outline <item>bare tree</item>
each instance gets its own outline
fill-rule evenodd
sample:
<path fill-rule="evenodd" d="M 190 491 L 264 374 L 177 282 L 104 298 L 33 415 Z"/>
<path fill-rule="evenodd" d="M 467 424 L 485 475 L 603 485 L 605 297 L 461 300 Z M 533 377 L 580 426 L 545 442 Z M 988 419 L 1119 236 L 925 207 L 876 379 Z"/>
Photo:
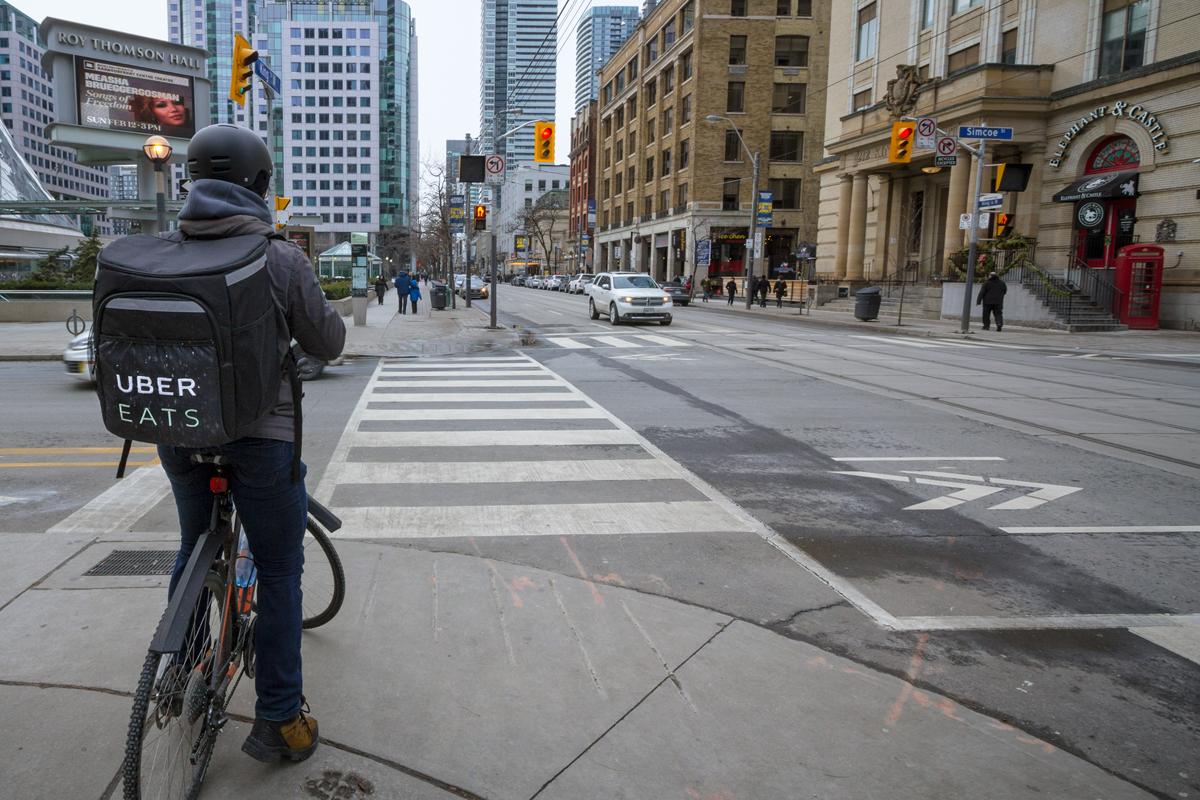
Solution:
<path fill-rule="evenodd" d="M 450 256 L 453 248 L 453 238 L 450 232 L 450 203 L 451 187 L 447 181 L 446 165 L 435 159 L 423 161 L 422 194 L 420 228 L 416 244 L 418 258 L 432 270 L 435 265 L 440 269 L 440 277 L 449 279 Z"/>
<path fill-rule="evenodd" d="M 569 197 L 565 190 L 548 191 L 531 206 L 520 209 L 514 225 L 514 231 L 522 231 L 528 234 L 532 245 L 532 255 L 536 255 L 540 249 L 543 259 L 543 264 L 551 264 L 555 237 L 566 234 L 569 212 Z"/>

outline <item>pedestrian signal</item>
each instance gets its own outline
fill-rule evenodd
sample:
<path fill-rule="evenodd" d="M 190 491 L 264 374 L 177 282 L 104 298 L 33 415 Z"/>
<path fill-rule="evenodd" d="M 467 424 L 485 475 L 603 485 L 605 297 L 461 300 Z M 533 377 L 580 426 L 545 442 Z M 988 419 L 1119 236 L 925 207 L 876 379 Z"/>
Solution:
<path fill-rule="evenodd" d="M 485 231 L 487 228 L 487 213 L 485 205 L 476 205 L 474 208 L 474 230 L 479 231 Z"/>
<path fill-rule="evenodd" d="M 892 163 L 909 163 L 911 160 L 915 134 L 915 123 L 907 122 L 895 122 L 893 126 L 888 157 L 888 161 Z"/>
<path fill-rule="evenodd" d="M 555 163 L 555 124 L 550 122 L 536 122 L 535 127 L 535 153 L 534 162 L 539 163 Z"/>
<path fill-rule="evenodd" d="M 239 33 L 235 38 L 233 53 L 233 63 L 230 93 L 230 99 L 244 107 L 245 95 L 250 89 L 250 82 L 253 72 L 252 64 L 258 60 L 259 54 Z"/>
<path fill-rule="evenodd" d="M 1000 239 L 1005 238 L 1011 234 L 1011 225 L 1012 215 L 1005 213 L 996 214 L 996 219 L 995 238 Z"/>

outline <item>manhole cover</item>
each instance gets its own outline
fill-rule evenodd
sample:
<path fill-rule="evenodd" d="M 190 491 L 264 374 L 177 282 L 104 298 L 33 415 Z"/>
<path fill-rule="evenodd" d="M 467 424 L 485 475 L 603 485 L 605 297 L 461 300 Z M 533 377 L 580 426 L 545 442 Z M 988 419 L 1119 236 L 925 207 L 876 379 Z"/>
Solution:
<path fill-rule="evenodd" d="M 150 550 L 122 551 L 118 550 L 113 552 L 84 574 L 86 576 L 168 575 L 172 573 L 178 550 Z"/>
<path fill-rule="evenodd" d="M 780 348 L 768 347 L 750 347 L 747 349 L 752 351 L 775 352 L 784 352 L 784 350 Z"/>

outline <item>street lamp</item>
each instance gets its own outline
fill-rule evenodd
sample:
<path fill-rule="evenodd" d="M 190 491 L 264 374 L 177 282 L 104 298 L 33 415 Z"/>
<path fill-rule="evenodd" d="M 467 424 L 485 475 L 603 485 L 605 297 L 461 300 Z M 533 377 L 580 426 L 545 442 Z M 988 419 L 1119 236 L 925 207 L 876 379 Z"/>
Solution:
<path fill-rule="evenodd" d="M 717 115 L 707 115 L 706 121 L 711 124 L 724 120 L 730 123 L 734 132 L 746 153 L 752 158 L 753 170 L 751 201 L 751 217 L 745 257 L 746 267 L 746 281 L 745 285 L 746 309 L 752 308 L 751 280 L 754 273 L 754 248 L 756 244 L 757 224 L 757 210 L 759 175 L 759 154 L 750 152 L 735 123 L 731 119 Z"/>
<path fill-rule="evenodd" d="M 156 135 L 148 138 L 142 148 L 145 155 L 154 165 L 156 184 L 156 199 L 158 232 L 160 236 L 166 229 L 165 194 L 165 176 L 163 170 L 163 166 L 171 157 L 173 150 L 165 138 Z"/>

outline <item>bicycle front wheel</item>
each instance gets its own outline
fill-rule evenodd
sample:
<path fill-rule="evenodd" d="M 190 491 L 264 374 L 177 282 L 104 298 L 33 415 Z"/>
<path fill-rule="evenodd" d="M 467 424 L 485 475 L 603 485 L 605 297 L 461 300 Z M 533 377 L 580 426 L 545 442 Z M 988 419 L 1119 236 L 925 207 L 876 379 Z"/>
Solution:
<path fill-rule="evenodd" d="M 342 563 L 327 534 L 310 515 L 307 522 L 307 531 L 304 541 L 304 570 L 302 579 L 303 609 L 303 629 L 311 629 L 326 624 L 338 613 L 344 600 L 345 588 L 345 577 Z"/>
<path fill-rule="evenodd" d="M 222 582 L 211 572 L 193 609 L 184 646 L 178 654 L 164 655 L 152 652 L 147 655 L 136 690 L 128 733 L 123 771 L 124 800 L 142 800 L 146 798 L 194 798 L 198 793 L 211 756 L 214 732 L 208 729 L 208 710 L 213 697 L 222 624 L 220 600 Z"/>

